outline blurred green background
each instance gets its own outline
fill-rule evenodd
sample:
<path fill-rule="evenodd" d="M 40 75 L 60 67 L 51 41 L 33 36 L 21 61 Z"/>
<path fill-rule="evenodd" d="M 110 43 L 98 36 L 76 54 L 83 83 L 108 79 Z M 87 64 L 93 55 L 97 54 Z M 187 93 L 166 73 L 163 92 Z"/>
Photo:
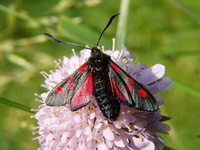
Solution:
<path fill-rule="evenodd" d="M 129 0 L 129 9 L 121 9 L 122 12 L 126 12 L 127 18 L 121 18 L 122 23 L 127 23 L 126 28 L 117 28 L 119 18 L 115 19 L 113 23 L 105 33 L 99 45 L 105 45 L 105 49 L 110 49 L 112 45 L 111 39 L 116 36 L 116 31 L 126 33 L 124 44 L 136 57 L 138 62 L 146 64 L 150 66 L 156 63 L 160 63 L 166 66 L 166 76 L 170 76 L 174 82 L 173 86 L 166 92 L 161 95 L 165 98 L 165 103 L 161 108 L 162 114 L 174 118 L 169 121 L 164 122 L 171 126 L 171 132 L 167 135 L 160 134 L 165 139 L 167 148 L 165 149 L 190 150 L 197 149 L 200 145 L 200 74 L 200 1 L 190 0 Z M 40 86 L 45 79 L 40 75 L 40 71 L 44 71 L 48 72 L 55 69 L 55 65 L 54 60 L 61 59 L 65 56 L 72 56 L 71 48 L 75 48 L 78 55 L 80 48 L 66 45 L 59 45 L 43 35 L 44 32 L 50 33 L 61 39 L 84 45 L 94 46 L 100 33 L 105 26 L 110 16 L 120 11 L 121 1 L 117 0 L 45 0 L 41 1 L 37 0 L 33 1 L 23 0 L 0 0 L 0 93 L 2 97 L 27 106 L 37 109 L 40 103 L 36 102 L 34 93 L 40 94 L 46 90 Z M 32 135 L 33 127 L 37 127 L 35 119 L 30 119 L 31 113 L 0 103 L 0 150 L 33 150 L 38 148 L 38 142 L 31 139 L 38 135 Z"/>

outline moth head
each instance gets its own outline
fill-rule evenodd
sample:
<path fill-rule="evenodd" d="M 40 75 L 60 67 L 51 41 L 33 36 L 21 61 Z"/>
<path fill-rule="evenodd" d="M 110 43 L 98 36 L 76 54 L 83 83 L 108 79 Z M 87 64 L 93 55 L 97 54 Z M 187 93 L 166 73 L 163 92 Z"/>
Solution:
<path fill-rule="evenodd" d="M 101 58 L 102 54 L 101 50 L 99 48 L 95 47 L 94 46 L 91 50 L 91 58 L 92 58 L 96 59 Z"/>

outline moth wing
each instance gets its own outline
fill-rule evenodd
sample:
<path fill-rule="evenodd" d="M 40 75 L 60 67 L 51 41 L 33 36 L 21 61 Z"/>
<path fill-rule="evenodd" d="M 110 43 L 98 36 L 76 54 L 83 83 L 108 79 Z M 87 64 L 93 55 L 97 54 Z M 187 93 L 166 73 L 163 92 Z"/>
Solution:
<path fill-rule="evenodd" d="M 148 111 L 155 111 L 158 109 L 158 105 L 156 100 L 153 96 L 144 86 L 134 79 L 129 75 L 115 63 L 116 62 L 111 61 L 109 67 L 109 77 L 112 89 L 114 93 L 118 98 L 121 103 L 125 105 L 134 107 L 141 110 Z"/>
<path fill-rule="evenodd" d="M 52 89 L 46 99 L 45 103 L 50 106 L 61 106 L 66 104 L 70 102 L 71 110 L 76 110 L 84 106 L 90 102 L 93 92 L 94 89 L 93 84 L 93 78 L 91 75 L 91 73 L 88 68 L 88 63 L 86 62 L 72 74 L 62 81 Z M 87 85 L 89 87 L 86 89 Z"/>
<path fill-rule="evenodd" d="M 45 105 L 52 106 L 61 106 L 66 104 L 66 102 L 67 104 L 69 99 L 67 98 L 71 96 L 70 95 L 67 91 L 66 93 L 67 89 L 66 88 L 68 87 L 70 83 L 69 83 L 65 81 L 69 78 L 67 78 L 63 80 L 52 89 L 48 95 L 45 102 L 47 104 Z"/>
<path fill-rule="evenodd" d="M 71 110 L 74 111 L 86 105 L 91 101 L 93 97 L 94 85 L 92 73 L 90 72 L 87 76 L 87 77 L 84 81 L 84 82 L 79 85 L 81 86 L 77 86 L 74 94 L 73 97 L 72 97 L 70 102 Z"/>

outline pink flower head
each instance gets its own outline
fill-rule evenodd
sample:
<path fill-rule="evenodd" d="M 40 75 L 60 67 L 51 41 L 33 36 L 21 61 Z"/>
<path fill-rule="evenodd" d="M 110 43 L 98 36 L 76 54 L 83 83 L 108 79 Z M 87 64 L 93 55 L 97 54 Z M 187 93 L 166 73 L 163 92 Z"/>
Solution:
<path fill-rule="evenodd" d="M 38 139 L 40 145 L 40 149 L 47 150 L 109 150 L 113 149 L 120 150 L 137 150 L 141 149 L 146 150 L 163 149 L 164 145 L 164 142 L 157 132 L 167 133 L 170 129 L 169 126 L 164 124 L 160 121 L 162 118 L 159 110 L 154 112 L 147 112 L 138 110 L 132 107 L 129 107 L 121 104 L 120 116 L 116 120 L 112 122 L 105 118 L 99 108 L 95 98 L 87 105 L 75 111 L 71 111 L 69 105 L 57 107 L 52 107 L 48 106 L 44 103 L 49 92 L 52 88 L 72 73 L 86 61 L 90 55 L 90 50 L 84 49 L 80 53 L 80 57 L 75 55 L 70 58 L 64 57 L 63 60 L 59 60 L 56 64 L 60 64 L 57 69 L 49 74 L 42 72 L 46 79 L 44 84 L 42 86 L 46 88 L 48 92 L 43 93 L 39 96 L 43 103 L 39 107 L 38 111 L 34 116 L 38 122 L 39 136 L 34 139 Z M 146 87 L 152 94 L 156 94 L 155 98 L 160 106 L 164 103 L 161 97 L 156 95 L 168 89 L 172 83 L 171 79 L 163 76 L 165 72 L 165 67 L 159 63 L 150 68 L 139 63 L 135 66 L 132 65 L 132 61 L 134 60 L 134 56 L 123 46 L 121 51 L 114 51 L 108 50 L 103 53 L 109 54 L 114 62 L 115 62 L 135 79 Z"/>

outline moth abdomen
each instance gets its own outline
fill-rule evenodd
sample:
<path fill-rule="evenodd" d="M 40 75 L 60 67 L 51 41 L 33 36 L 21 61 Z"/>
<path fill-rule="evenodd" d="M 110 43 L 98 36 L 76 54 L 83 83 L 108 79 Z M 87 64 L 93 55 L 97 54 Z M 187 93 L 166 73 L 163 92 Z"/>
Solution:
<path fill-rule="evenodd" d="M 101 74 L 95 74 L 94 77 L 94 91 L 96 99 L 100 108 L 100 109 L 104 115 L 106 117 L 111 120 L 116 120 L 119 115 L 120 111 L 120 103 L 116 99 L 113 94 L 109 79 L 108 75 L 103 73 L 99 73 Z"/>

